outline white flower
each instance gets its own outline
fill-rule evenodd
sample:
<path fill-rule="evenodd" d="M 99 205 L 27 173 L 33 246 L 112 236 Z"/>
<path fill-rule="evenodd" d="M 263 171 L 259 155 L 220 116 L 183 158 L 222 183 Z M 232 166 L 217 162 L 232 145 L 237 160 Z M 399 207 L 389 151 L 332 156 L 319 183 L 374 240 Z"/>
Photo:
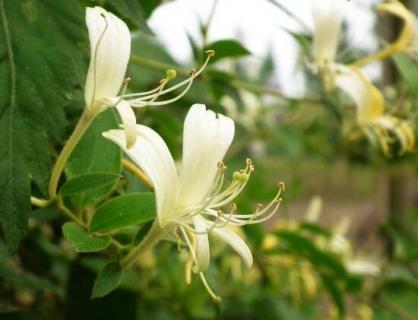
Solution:
<path fill-rule="evenodd" d="M 357 108 L 357 122 L 363 129 L 367 137 L 381 147 L 383 152 L 388 156 L 392 155 L 391 146 L 394 142 L 398 141 L 400 145 L 399 152 L 400 154 L 413 151 L 415 144 L 415 136 L 413 131 L 406 121 L 401 120 L 393 116 L 384 114 L 384 98 L 378 89 L 373 85 L 359 68 L 339 65 L 336 76 L 336 86 L 338 87 L 353 99 Z"/>
<path fill-rule="evenodd" d="M 133 161 L 145 172 L 153 183 L 156 196 L 157 210 L 157 220 L 162 229 L 174 231 L 178 228 L 181 232 L 185 241 L 189 247 L 195 263 L 195 272 L 201 272 L 209 266 L 209 248 L 208 233 L 212 234 L 228 243 L 242 258 L 246 265 L 250 267 L 253 261 L 251 251 L 242 239 L 236 234 L 225 227 L 229 225 L 238 226 L 262 222 L 274 214 L 280 202 L 281 189 L 271 203 L 264 208 L 259 207 L 255 213 L 249 214 L 239 214 L 235 212 L 236 207 L 232 202 L 237 195 L 243 190 L 253 169 L 252 163 L 248 159 L 246 169 L 234 173 L 232 181 L 227 187 L 223 188 L 225 168 L 222 161 L 233 139 L 234 133 L 234 122 L 229 118 L 206 109 L 204 105 L 195 104 L 191 107 L 185 120 L 183 138 L 183 156 L 181 168 L 177 171 L 174 161 L 165 143 L 159 135 L 150 128 L 140 125 L 136 126 L 138 138 L 131 149 L 125 147 L 125 136 L 121 130 L 111 130 L 102 134 L 107 138 L 118 144 Z M 231 208 L 226 212 L 221 210 L 229 203 Z"/>
<path fill-rule="evenodd" d="M 313 45 L 313 56 L 317 66 L 320 70 L 331 66 L 334 62 L 339 39 L 339 34 L 343 19 L 343 8 L 342 6 L 343 0 L 315 0 L 313 4 L 312 12 L 314 24 Z"/>
<path fill-rule="evenodd" d="M 134 144 L 136 138 L 135 129 L 136 120 L 135 115 L 129 104 L 118 97 L 119 92 L 125 79 L 126 71 L 130 55 L 131 43 L 131 39 L 129 29 L 123 21 L 111 13 L 100 7 L 86 8 L 86 22 L 89 34 L 91 58 L 86 80 L 85 89 L 85 98 L 86 108 L 94 114 L 100 113 L 111 105 L 115 105 L 124 125 L 127 136 L 127 146 Z"/>
<path fill-rule="evenodd" d="M 126 136 L 127 147 L 131 147 L 135 143 L 136 137 L 136 119 L 135 114 L 131 107 L 160 106 L 176 101 L 186 94 L 195 79 L 203 70 L 214 53 L 211 49 L 207 51 L 208 55 L 206 61 L 198 71 L 192 70 L 190 77 L 172 87 L 165 89 L 167 82 L 176 76 L 175 70 L 168 70 L 166 76 L 155 89 L 145 92 L 125 94 L 126 87 L 129 80 L 126 76 L 126 71 L 130 56 L 131 40 L 129 29 L 123 21 L 111 13 L 100 7 L 86 8 L 86 22 L 89 34 L 91 57 L 85 85 L 85 101 L 87 110 L 93 114 L 97 114 L 112 106 L 116 107 L 122 121 Z M 174 98 L 163 101 L 155 101 L 160 96 L 185 86 L 184 90 Z"/>

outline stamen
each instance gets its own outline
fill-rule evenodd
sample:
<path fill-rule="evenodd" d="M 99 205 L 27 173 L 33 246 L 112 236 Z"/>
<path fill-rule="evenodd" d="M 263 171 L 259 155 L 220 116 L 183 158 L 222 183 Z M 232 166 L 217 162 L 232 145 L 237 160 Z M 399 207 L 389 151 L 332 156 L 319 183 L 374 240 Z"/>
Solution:
<path fill-rule="evenodd" d="M 210 59 L 214 54 L 214 50 L 208 50 L 206 53 L 208 54 L 206 59 L 202 67 L 198 70 L 192 69 L 189 78 L 167 89 L 161 91 L 157 93 L 154 93 L 144 97 L 130 100 L 128 100 L 131 105 L 135 107 L 142 107 L 142 105 L 135 106 L 135 103 L 141 102 L 148 99 L 152 99 L 156 96 L 164 95 L 177 89 L 185 85 L 187 85 L 185 90 L 177 97 L 172 99 L 152 104 L 150 105 L 162 105 L 170 103 L 175 101 L 185 95 L 190 88 L 193 81 L 206 67 L 208 64 Z M 173 79 L 175 76 L 175 70 L 168 70 L 166 78 L 167 81 Z M 130 94 L 123 97 L 124 98 L 130 98 L 144 95 L 142 94 Z"/>
<path fill-rule="evenodd" d="M 218 304 L 221 303 L 221 298 L 215 294 L 209 285 L 203 273 L 201 271 L 199 274 L 202 282 L 205 288 L 211 297 L 213 301 L 213 302 Z"/>

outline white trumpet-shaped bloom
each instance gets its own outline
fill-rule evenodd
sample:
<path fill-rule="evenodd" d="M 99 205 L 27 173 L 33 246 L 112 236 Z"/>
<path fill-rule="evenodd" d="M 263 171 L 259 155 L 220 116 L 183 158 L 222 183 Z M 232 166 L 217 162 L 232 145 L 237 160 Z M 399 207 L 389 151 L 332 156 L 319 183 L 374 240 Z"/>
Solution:
<path fill-rule="evenodd" d="M 255 213 L 249 214 L 236 214 L 236 207 L 232 202 L 237 195 L 243 190 L 253 169 L 252 163 L 248 159 L 246 168 L 234 173 L 232 181 L 228 186 L 224 187 L 224 167 L 222 161 L 234 137 L 234 122 L 229 118 L 206 109 L 204 105 L 195 104 L 190 108 L 185 120 L 183 138 L 183 157 L 180 169 L 176 168 L 174 161 L 164 141 L 156 132 L 149 128 L 141 125 L 135 126 L 138 138 L 132 148 L 126 148 L 125 136 L 121 130 L 111 130 L 102 135 L 119 145 L 132 160 L 145 172 L 153 183 L 156 196 L 157 212 L 157 220 L 161 228 L 174 231 L 179 230 L 190 249 L 195 265 L 195 270 L 200 272 L 206 269 L 209 263 L 209 245 L 208 234 L 210 233 L 228 243 L 242 258 L 246 265 L 250 267 L 253 261 L 251 251 L 242 239 L 226 226 L 241 226 L 247 224 L 262 222 L 275 212 L 280 202 L 280 191 L 269 205 L 264 208 L 259 207 Z M 226 205 L 230 205 L 227 211 L 222 210 Z"/>
<path fill-rule="evenodd" d="M 85 85 L 85 98 L 86 108 L 94 114 L 101 112 L 111 105 L 115 106 L 121 118 L 125 128 L 127 136 L 127 142 L 128 146 L 132 145 L 135 141 L 136 137 L 135 130 L 136 119 L 133 111 L 127 103 L 118 97 L 119 92 L 124 82 L 131 49 L 131 38 L 129 30 L 125 23 L 116 16 L 100 7 L 86 8 L 86 22 L 88 29 L 90 44 L 91 57 Z"/>
<path fill-rule="evenodd" d="M 313 43 L 313 57 L 319 68 L 324 68 L 334 63 L 334 62 L 339 40 L 339 35 L 343 19 L 343 13 L 342 0 L 317 0 L 313 2 L 312 12 L 314 24 Z"/>
<path fill-rule="evenodd" d="M 125 23 L 116 16 L 100 7 L 86 8 L 86 22 L 89 34 L 91 57 L 85 85 L 85 101 L 87 110 L 93 114 L 97 114 L 109 107 L 115 107 L 121 119 L 125 131 L 127 147 L 131 147 L 135 143 L 136 137 L 136 118 L 132 107 L 159 106 L 166 105 L 179 99 L 186 94 L 196 77 L 203 71 L 210 59 L 214 54 L 212 50 L 207 51 L 208 56 L 202 67 L 198 70 L 192 70 L 189 78 L 169 88 L 165 88 L 168 81 L 174 78 L 176 74 L 174 70 L 167 70 L 167 74 L 157 87 L 150 91 L 125 94 L 126 87 L 129 80 L 126 76 L 126 71 L 130 56 L 131 44 L 131 38 L 129 30 Z M 175 97 L 164 101 L 156 101 L 159 97 L 182 87 L 186 88 Z"/>
<path fill-rule="evenodd" d="M 373 141 L 380 145 L 383 151 L 387 155 L 392 155 L 391 146 L 395 141 L 400 143 L 399 153 L 403 153 L 413 151 L 415 144 L 415 136 L 413 131 L 406 121 L 401 120 L 393 116 L 384 114 L 384 98 L 380 92 L 368 79 L 359 68 L 342 66 L 340 64 L 336 77 L 336 85 L 349 96 L 353 99 L 357 108 L 357 122 L 364 130 L 366 135 Z"/>

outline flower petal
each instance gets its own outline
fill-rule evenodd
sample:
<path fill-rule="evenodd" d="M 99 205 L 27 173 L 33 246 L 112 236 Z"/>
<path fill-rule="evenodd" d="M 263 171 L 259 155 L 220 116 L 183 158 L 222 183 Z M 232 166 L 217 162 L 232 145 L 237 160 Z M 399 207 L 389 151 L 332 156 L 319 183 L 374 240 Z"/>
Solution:
<path fill-rule="evenodd" d="M 360 69 L 353 67 L 347 67 L 339 64 L 336 77 L 336 85 L 354 100 L 357 107 L 357 119 L 360 124 L 363 124 L 379 117 L 383 114 L 384 108 L 384 98 L 378 89 L 371 83 Z"/>
<path fill-rule="evenodd" d="M 330 63 L 334 62 L 338 43 L 338 39 L 343 19 L 343 9 L 341 0 L 314 0 L 312 11 L 314 23 L 313 50 L 313 54 L 314 58 L 321 66 L 325 63 Z"/>
<path fill-rule="evenodd" d="M 123 100 L 116 105 L 116 109 L 119 114 L 122 121 L 126 136 L 126 146 L 127 148 L 131 148 L 134 144 L 136 140 L 137 137 L 136 132 L 136 117 L 134 112 L 127 101 Z"/>
<path fill-rule="evenodd" d="M 251 251 L 244 241 L 236 234 L 229 230 L 222 228 L 214 228 L 212 231 L 213 234 L 229 244 L 241 257 L 249 269 L 253 263 L 253 259 Z"/>
<path fill-rule="evenodd" d="M 392 14 L 398 17 L 403 20 L 403 24 L 402 29 L 397 39 L 390 44 L 384 51 L 387 52 L 387 55 L 393 54 L 400 51 L 407 50 L 409 45 L 412 45 L 412 41 L 414 40 L 416 24 L 416 18 L 413 13 L 408 10 L 400 1 L 394 0 L 390 0 L 378 4 L 377 7 L 378 11 Z"/>
<path fill-rule="evenodd" d="M 179 205 L 184 207 L 197 204 L 204 198 L 211 189 L 218 170 L 217 164 L 222 161 L 233 139 L 234 133 L 234 122 L 229 118 L 222 115 L 216 115 L 213 111 L 207 110 L 205 106 L 200 104 L 195 104 L 190 109 L 186 117 L 184 125 L 183 144 L 183 160 L 180 174 L 181 198 L 179 198 Z"/>
<path fill-rule="evenodd" d="M 203 272 L 208 268 L 210 260 L 209 239 L 208 241 L 207 227 L 204 221 L 204 219 L 199 216 L 195 216 L 192 220 L 196 231 L 198 232 L 196 235 L 196 254 L 197 264 L 199 272 Z"/>
<path fill-rule="evenodd" d="M 86 22 L 89 34 L 91 57 L 85 85 L 85 100 L 87 107 L 92 108 L 95 102 L 110 97 L 116 96 L 118 93 L 125 77 L 126 70 L 130 54 L 131 39 L 129 30 L 124 22 L 116 16 L 100 7 L 86 8 Z"/>
<path fill-rule="evenodd" d="M 165 143 L 159 135 L 151 129 L 145 126 L 137 125 L 136 128 L 137 139 L 134 145 L 129 150 L 126 146 L 126 138 L 124 130 L 111 130 L 103 133 L 103 136 L 119 145 L 122 149 L 147 175 L 153 183 L 156 196 L 157 210 L 157 216 L 159 221 L 162 226 L 166 223 L 165 217 L 171 214 L 174 209 L 178 192 L 178 179 L 175 165 L 172 157 Z"/>

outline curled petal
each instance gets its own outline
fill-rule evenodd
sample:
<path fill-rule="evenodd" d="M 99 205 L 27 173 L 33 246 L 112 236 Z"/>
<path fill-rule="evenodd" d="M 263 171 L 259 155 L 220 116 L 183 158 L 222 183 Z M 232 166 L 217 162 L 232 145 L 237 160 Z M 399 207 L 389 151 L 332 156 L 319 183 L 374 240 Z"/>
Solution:
<path fill-rule="evenodd" d="M 248 268 L 252 267 L 253 259 L 251 251 L 244 241 L 236 234 L 229 230 L 222 228 L 216 228 L 211 232 L 216 236 L 230 245 L 241 257 Z"/>
<path fill-rule="evenodd" d="M 338 67 L 336 78 L 336 85 L 354 100 L 357 108 L 357 119 L 360 125 L 379 117 L 383 114 L 384 108 L 384 98 L 378 89 L 371 83 L 360 69 L 355 67 L 348 67 L 340 65 Z"/>
<path fill-rule="evenodd" d="M 178 180 L 176 168 L 172 157 L 165 143 L 159 135 L 151 129 L 145 126 L 137 125 L 136 130 L 137 139 L 134 145 L 129 150 L 126 146 L 126 136 L 124 130 L 111 130 L 103 133 L 103 136 L 119 145 L 122 149 L 132 160 L 136 164 L 144 171 L 153 183 L 156 195 L 157 215 L 160 225 L 163 226 L 168 222 L 166 218 L 174 209 L 176 203 L 178 190 Z"/>
<path fill-rule="evenodd" d="M 396 16 L 403 20 L 403 26 L 401 31 L 397 39 L 385 50 L 389 53 L 393 54 L 400 51 L 408 50 L 408 47 L 411 45 L 415 35 L 416 22 L 416 18 L 400 1 L 396 0 L 388 0 L 390 1 L 383 2 L 377 5 L 377 11 L 388 13 Z"/>
<path fill-rule="evenodd" d="M 136 129 L 136 119 L 134 111 L 133 111 L 128 102 L 127 102 L 123 100 L 116 105 L 116 109 L 122 121 L 126 136 L 126 146 L 127 148 L 131 148 L 134 144 L 136 140 L 137 136 Z"/>
<path fill-rule="evenodd" d="M 193 217 L 193 223 L 196 231 L 196 260 L 199 272 L 203 272 L 207 269 L 209 265 L 210 257 L 209 243 L 206 224 L 205 225 L 204 219 L 199 216 Z"/>

